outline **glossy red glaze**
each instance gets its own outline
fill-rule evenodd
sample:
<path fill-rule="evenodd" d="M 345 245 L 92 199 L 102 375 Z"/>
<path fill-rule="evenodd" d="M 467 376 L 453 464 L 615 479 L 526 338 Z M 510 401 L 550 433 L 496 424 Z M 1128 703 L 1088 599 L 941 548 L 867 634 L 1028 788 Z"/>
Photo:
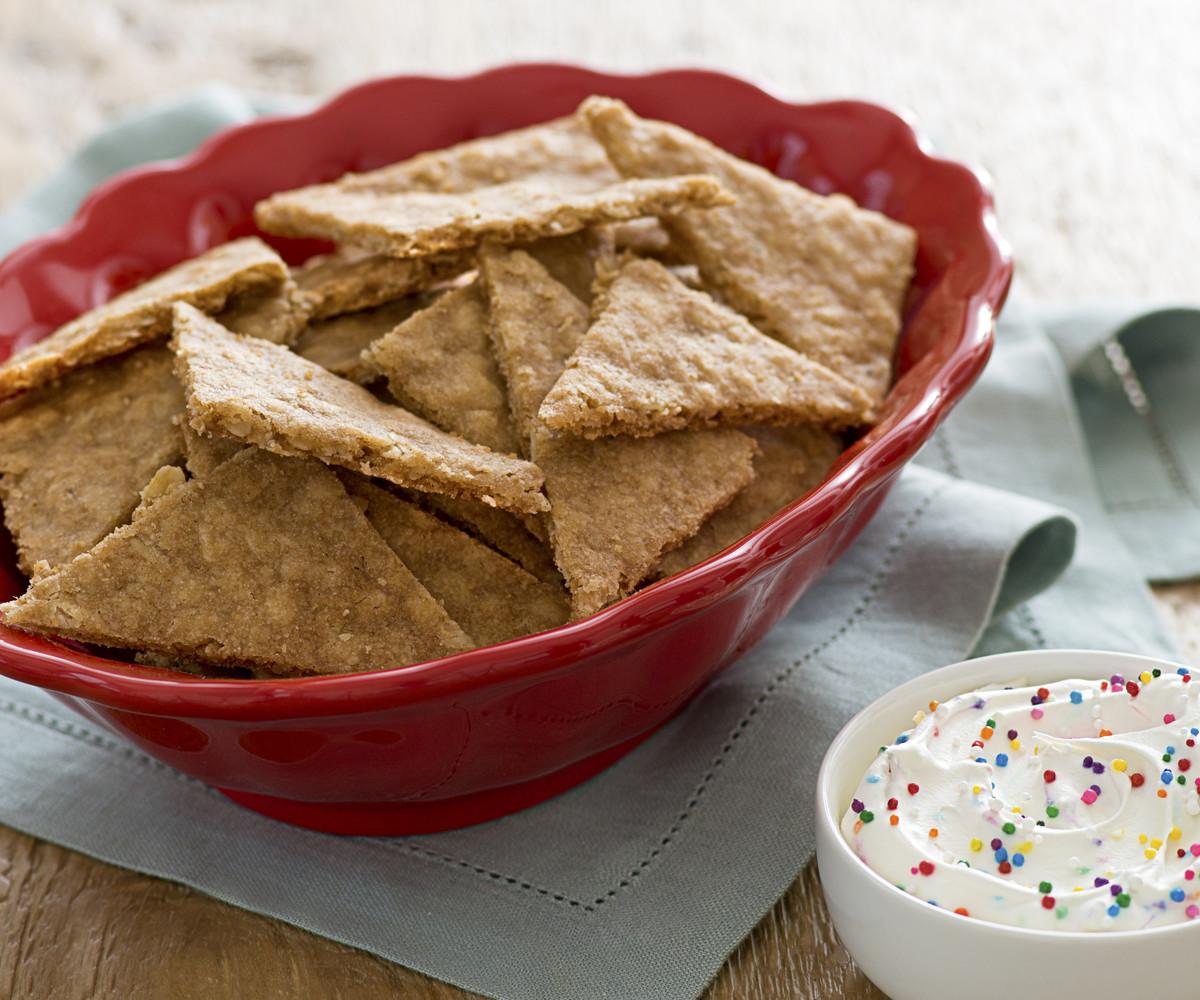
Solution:
<path fill-rule="evenodd" d="M 592 92 L 621 97 L 641 114 L 675 121 L 818 192 L 841 191 L 916 228 L 920 235 L 917 274 L 897 361 L 898 378 L 877 426 L 846 453 L 824 483 L 724 553 L 575 624 L 430 663 L 355 675 L 282 681 L 205 680 L 121 663 L 0 627 L 0 672 L 51 691 L 87 717 L 115 730 L 154 756 L 225 791 L 237 801 L 284 820 L 342 833 L 396 834 L 460 826 L 523 808 L 592 775 L 667 720 L 718 671 L 759 640 L 851 542 L 881 503 L 893 479 L 981 372 L 990 352 L 993 322 L 1011 281 L 1012 263 L 996 232 L 987 185 L 967 167 L 930 156 L 906 120 L 865 102 L 789 105 L 738 79 L 710 72 L 678 71 L 626 78 L 561 66 L 513 66 L 462 79 L 400 77 L 364 83 L 307 115 L 262 120 L 217 134 L 187 158 L 130 170 L 101 185 L 65 227 L 25 245 L 0 264 L 0 358 L 139 279 L 215 244 L 252 231 L 251 206 L 272 192 L 399 160 L 419 151 L 563 115 Z M 14 595 L 23 584 L 8 552 L 0 554 L 0 592 Z M 294 261 L 314 248 L 294 241 L 273 241 Z"/>

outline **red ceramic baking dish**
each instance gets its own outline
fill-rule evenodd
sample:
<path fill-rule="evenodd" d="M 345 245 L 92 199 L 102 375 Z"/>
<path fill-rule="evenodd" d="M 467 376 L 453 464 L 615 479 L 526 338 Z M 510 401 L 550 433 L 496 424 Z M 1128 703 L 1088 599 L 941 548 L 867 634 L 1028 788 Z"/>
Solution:
<path fill-rule="evenodd" d="M 113 729 L 155 757 L 214 786 L 239 803 L 282 820 L 328 831 L 364 834 L 415 833 L 466 825 L 524 808 L 584 780 L 619 758 L 674 715 L 712 676 L 755 644 L 847 547 L 879 507 L 893 481 L 984 368 L 1013 267 L 995 226 L 989 189 L 970 168 L 932 156 L 903 117 L 864 102 L 789 104 L 729 75 L 688 70 L 622 77 L 557 65 L 524 65 L 459 79 L 396 77 L 364 83 L 308 114 L 266 119 L 223 131 L 184 159 L 132 169 L 99 186 L 69 224 L 20 248 L 0 264 L 0 359 L 137 281 L 216 244 L 253 231 L 252 206 L 269 193 L 396 161 L 423 150 L 564 115 L 593 92 L 619 97 L 640 114 L 677 122 L 730 150 L 821 193 L 840 191 L 918 229 L 917 274 L 896 362 L 897 379 L 877 425 L 850 448 L 823 483 L 749 536 L 704 563 L 645 589 L 581 622 L 433 662 L 355 675 L 272 681 L 207 680 L 126 664 L 0 627 L 0 672 L 46 689 L 87 718 Z M 0 552 L 0 591 L 6 599 L 24 587 L 9 549 Z M 293 241 L 272 241 L 294 262 L 315 249 Z"/>

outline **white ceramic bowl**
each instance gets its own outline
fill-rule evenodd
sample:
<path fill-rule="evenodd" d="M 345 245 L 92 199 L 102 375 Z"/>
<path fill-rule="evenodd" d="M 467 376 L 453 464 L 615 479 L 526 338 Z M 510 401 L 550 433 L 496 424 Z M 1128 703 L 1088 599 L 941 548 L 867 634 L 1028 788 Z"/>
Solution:
<path fill-rule="evenodd" d="M 1048 650 L 1002 654 L 953 664 L 910 681 L 865 708 L 842 729 L 827 752 L 817 779 L 817 855 L 822 884 L 833 921 L 845 947 L 869 978 L 894 1000 L 952 1000 L 998 998 L 1009 1000 L 1055 1000 L 1200 996 L 1200 921 L 1139 931 L 1091 933 L 1028 930 L 964 918 L 905 894 L 866 866 L 853 852 L 841 834 L 840 821 L 879 746 L 889 744 L 898 733 L 910 727 L 914 710 L 933 699 L 941 700 L 985 686 L 1022 678 L 1033 684 L 1073 678 L 1102 679 L 1118 673 L 1129 676 L 1156 666 L 1176 669 L 1177 664 L 1129 654 L 1075 650 Z"/>

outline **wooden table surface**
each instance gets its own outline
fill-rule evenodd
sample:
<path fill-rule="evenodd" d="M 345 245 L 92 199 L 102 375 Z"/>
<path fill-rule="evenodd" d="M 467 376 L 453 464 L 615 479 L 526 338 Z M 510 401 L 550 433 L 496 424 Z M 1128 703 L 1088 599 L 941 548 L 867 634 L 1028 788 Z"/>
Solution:
<path fill-rule="evenodd" d="M 0 826 L 0 996 L 16 1000 L 195 1000 L 231 997 L 267 1000 L 302 997 L 306 1000 L 378 1000 L 400 997 L 416 1000 L 452 1000 L 469 994 L 388 962 L 271 919 L 241 911 L 182 886 L 126 871 Z M 809 864 L 774 908 L 727 961 L 706 996 L 711 1000 L 808 1000 L 837 997 L 859 1000 L 883 997 L 855 967 L 839 943 L 829 921 L 814 864 Z M 1200 662 L 1200 583 L 1156 588 L 1163 607 L 1175 623 L 1190 663 Z"/>

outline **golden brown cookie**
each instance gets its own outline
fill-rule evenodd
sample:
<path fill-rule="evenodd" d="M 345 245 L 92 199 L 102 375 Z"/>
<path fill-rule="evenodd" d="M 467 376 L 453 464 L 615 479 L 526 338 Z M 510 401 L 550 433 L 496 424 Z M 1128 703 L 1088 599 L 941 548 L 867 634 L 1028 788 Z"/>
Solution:
<path fill-rule="evenodd" d="M 470 647 L 468 638 L 389 548 L 331 472 L 316 461 L 279 458 L 257 449 L 246 449 L 208 475 L 169 490 L 90 550 L 51 574 L 39 577 L 23 596 L 0 607 L 10 627 L 119 648 L 138 649 L 178 660 L 250 667 L 270 674 L 331 674 L 387 668 L 439 657 Z"/>
<path fill-rule="evenodd" d="M 348 189 L 387 193 L 418 191 L 437 193 L 457 193 L 519 180 L 535 180 L 542 186 L 558 190 L 592 190 L 619 180 L 619 176 L 586 125 L 574 115 L 535 125 L 460 143 L 445 148 L 422 153 L 406 160 L 365 173 L 345 175 L 337 184 Z"/>
<path fill-rule="evenodd" d="M 720 291 L 728 304 L 750 318 L 759 328 L 860 386 L 876 407 L 890 386 L 892 357 L 900 329 L 905 295 L 913 274 L 916 232 L 877 213 L 862 209 L 842 195 L 823 197 L 723 151 L 707 141 L 675 125 L 638 118 L 620 101 L 593 97 L 579 109 L 619 170 L 626 176 L 645 178 L 704 173 L 720 180 L 737 197 L 737 204 L 704 212 L 685 211 L 662 219 L 677 249 L 699 267 L 706 281 Z"/>
<path fill-rule="evenodd" d="M 280 344 L 292 345 L 305 327 L 313 311 L 314 301 L 303 293 L 292 279 L 288 278 L 278 287 L 238 294 L 214 318 L 233 332 L 256 337 Z"/>
<path fill-rule="evenodd" d="M 174 302 L 187 302 L 206 312 L 218 312 L 233 295 L 280 287 L 287 277 L 287 267 L 273 250 L 257 238 L 245 238 L 219 246 L 195 258 L 183 262 L 64 325 L 50 335 L 11 356 L 0 368 L 0 400 L 43 384 L 71 370 L 129 350 L 169 332 Z"/>
<path fill-rule="evenodd" d="M 615 259 L 615 245 L 612 231 L 614 227 L 593 227 L 562 237 L 549 237 L 520 247 L 540 263 L 554 279 L 565 286 L 584 303 L 591 304 L 598 267 L 610 266 Z"/>
<path fill-rule="evenodd" d="M 231 438 L 215 437 L 197 432 L 186 419 L 186 413 L 181 413 L 178 421 L 183 443 L 183 455 L 189 475 L 196 478 L 206 476 L 217 467 L 247 446 L 242 442 Z"/>
<path fill-rule="evenodd" d="M 473 500 L 436 494 L 397 489 L 400 495 L 434 512 L 516 563 L 541 581 L 562 586 L 563 581 L 546 542 L 530 532 L 522 518 L 503 510 L 499 510 Z"/>
<path fill-rule="evenodd" d="M 427 308 L 416 313 L 362 351 L 363 367 L 383 376 L 396 400 L 413 412 L 445 430 L 498 452 L 512 454 L 519 452 L 519 443 L 510 417 L 504 383 L 494 359 L 488 333 L 487 305 L 477 281 L 448 292 Z"/>
<path fill-rule="evenodd" d="M 820 483 L 842 450 L 841 440 L 834 434 L 821 428 L 795 427 L 791 428 L 755 428 L 746 430 L 757 440 L 759 451 L 754 460 L 755 478 L 738 493 L 728 505 L 708 519 L 694 536 L 664 556 L 654 574 L 659 577 L 669 576 L 706 559 L 753 531 L 780 510 Z"/>
<path fill-rule="evenodd" d="M 472 255 L 460 253 L 403 259 L 377 254 L 351 247 L 340 247 L 334 253 L 311 259 L 293 273 L 300 289 L 312 303 L 312 321 L 321 320 L 378 306 L 417 292 L 425 291 L 460 274 L 472 266 Z"/>
<path fill-rule="evenodd" d="M 318 364 L 337 375 L 359 384 L 367 384 L 378 375 L 361 357 L 364 350 L 429 303 L 425 296 L 413 295 L 398 299 L 381 306 L 343 314 L 330 319 L 311 322 L 301 334 L 294 347 L 296 353 Z"/>
<path fill-rule="evenodd" d="M 527 448 L 539 426 L 538 407 L 562 372 L 565 363 L 577 347 L 588 327 L 589 313 L 586 305 L 550 276 L 546 269 L 526 251 L 485 244 L 479 255 L 480 277 L 486 288 L 490 312 L 490 331 L 496 359 L 507 385 L 508 400 L 518 434 Z"/>
<path fill-rule="evenodd" d="M 315 237 L 363 247 L 396 257 L 414 257 L 470 247 L 488 238 L 506 243 L 534 241 L 543 237 L 565 235 L 592 225 L 729 204 L 733 198 L 711 177 L 699 175 L 623 181 L 593 190 L 557 190 L 532 180 L 518 181 L 456 194 L 405 192 L 387 194 L 332 185 L 276 194 L 255 206 L 255 221 L 263 230 L 281 235 Z"/>
<path fill-rule="evenodd" d="M 663 554 L 698 530 L 706 518 L 725 504 L 753 477 L 754 440 L 735 430 L 685 431 L 639 439 L 618 438 L 590 441 L 554 433 L 541 424 L 536 414 L 546 391 L 554 384 L 587 329 L 587 308 L 527 253 L 486 246 L 480 256 L 480 271 L 488 292 L 497 357 L 508 380 L 509 396 L 519 431 L 526 435 L 530 456 L 543 468 L 551 509 L 548 520 L 554 558 L 571 592 L 573 618 L 583 617 L 630 593 L 651 570 Z"/>
<path fill-rule="evenodd" d="M 380 401 L 366 390 L 275 344 L 233 334 L 188 305 L 177 306 L 172 346 L 176 354 L 176 372 L 184 386 L 189 422 L 199 432 L 234 438 L 280 454 L 312 457 L 418 490 L 472 498 L 521 513 L 536 513 L 547 509 L 540 470 L 531 463 L 500 454 L 445 433 L 403 409 Z"/>
<path fill-rule="evenodd" d="M 752 423 L 783 425 L 813 423 L 840 428 L 863 422 L 870 405 L 864 393 L 830 370 L 758 331 L 749 321 L 701 292 L 690 289 L 656 260 L 633 259 L 626 262 L 602 290 L 597 317 L 539 408 L 539 418 L 550 428 L 589 438 L 616 435 L 648 436 L 671 430 Z"/>
<path fill-rule="evenodd" d="M 173 374 L 171 352 L 151 346 L 75 371 L 24 396 L 0 424 L 0 492 L 6 524 L 16 543 L 19 565 L 27 575 L 40 560 L 54 567 L 83 552 L 128 519 L 138 503 L 138 493 L 158 467 L 177 460 L 182 446 L 174 420 L 183 412 L 183 394 Z"/>
<path fill-rule="evenodd" d="M 652 257 L 667 261 L 672 258 L 670 236 L 658 219 L 650 217 L 620 223 L 607 227 L 616 252 Z"/>
<path fill-rule="evenodd" d="M 735 430 L 678 431 L 646 439 L 614 438 L 589 441 L 539 431 L 532 448 L 543 468 L 552 511 L 549 520 L 554 557 L 571 591 L 573 617 L 582 618 L 627 595 L 649 574 L 664 553 L 692 536 L 711 514 L 725 506 L 754 476 L 752 461 L 756 449 L 753 439 Z"/>
<path fill-rule="evenodd" d="M 396 554 L 477 645 L 489 645 L 554 627 L 568 620 L 568 600 L 562 585 L 552 586 L 535 578 L 516 564 L 451 525 L 359 477 L 348 474 L 342 480 L 350 494 L 365 503 L 366 516 Z"/>

